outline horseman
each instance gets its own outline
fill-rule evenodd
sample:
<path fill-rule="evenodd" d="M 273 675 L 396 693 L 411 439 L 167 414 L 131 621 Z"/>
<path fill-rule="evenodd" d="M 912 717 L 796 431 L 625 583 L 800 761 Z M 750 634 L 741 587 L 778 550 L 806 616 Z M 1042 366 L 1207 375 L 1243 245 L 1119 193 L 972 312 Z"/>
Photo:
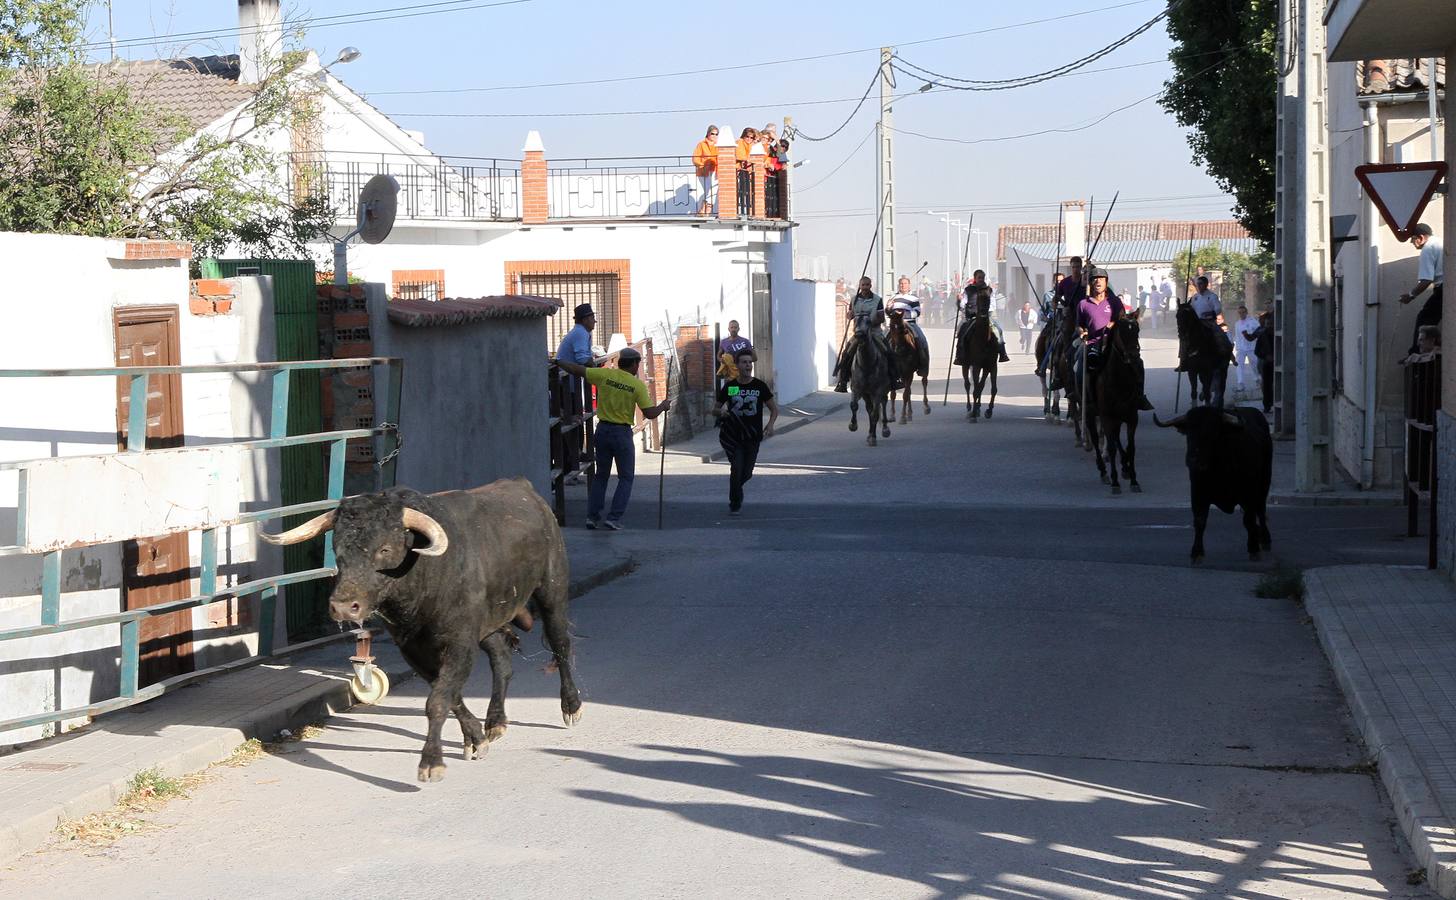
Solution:
<path fill-rule="evenodd" d="M 1051 320 L 1061 326 L 1055 328 L 1046 349 L 1046 354 L 1036 371 L 1037 377 L 1042 377 L 1048 369 L 1052 369 L 1052 377 L 1048 386 L 1051 391 L 1063 389 L 1052 361 L 1057 359 L 1058 352 L 1065 352 L 1071 347 L 1072 323 L 1079 304 L 1087 295 L 1083 275 L 1083 262 L 1081 256 L 1072 256 L 1070 260 L 1071 274 L 1059 279 L 1053 289 Z"/>
<path fill-rule="evenodd" d="M 1126 311 L 1117 294 L 1109 290 L 1107 271 L 1094 267 L 1089 272 L 1090 294 L 1077 304 L 1076 324 L 1086 347 L 1086 366 L 1093 380 L 1102 367 L 1107 340 L 1115 323 L 1125 315 Z M 1154 408 L 1142 390 L 1144 379 L 1141 360 L 1137 360 L 1135 382 L 1139 387 L 1138 407 L 1142 410 L 1150 410 Z M 1084 377 L 1081 353 L 1076 353 L 1074 368 L 1078 380 Z M 1092 384 L 1088 384 L 1088 394 L 1092 393 Z"/>
<path fill-rule="evenodd" d="M 957 347 L 959 348 L 963 336 L 970 334 L 978 320 L 984 318 L 988 325 L 988 335 L 994 335 L 993 341 L 999 354 L 999 362 L 1006 363 L 1011 361 L 1007 353 L 1001 326 L 990 314 L 990 309 L 992 290 L 985 280 L 985 271 L 978 269 L 973 272 L 973 277 L 964 290 L 961 299 L 961 306 L 965 320 L 957 335 Z"/>
<path fill-rule="evenodd" d="M 1229 336 L 1223 329 L 1219 320 L 1222 316 L 1221 301 L 1218 295 L 1210 289 L 1208 276 L 1200 275 L 1196 281 L 1198 291 L 1190 301 L 1193 311 L 1198 317 L 1200 325 L 1211 333 L 1216 355 L 1220 358 L 1230 357 L 1233 349 Z"/>
<path fill-rule="evenodd" d="M 911 333 L 917 349 L 928 346 L 925 336 L 918 321 L 921 315 L 921 299 L 911 291 L 911 281 L 908 277 L 902 276 L 898 279 L 897 292 L 891 299 L 888 307 L 891 312 L 898 311 L 902 314 L 903 320 Z"/>
<path fill-rule="evenodd" d="M 851 301 L 847 315 L 847 321 L 853 323 L 853 332 L 844 347 L 836 367 L 837 384 L 834 390 L 841 393 L 847 393 L 854 358 L 861 341 L 866 339 L 874 341 L 884 355 L 888 357 L 890 351 L 883 329 L 885 318 L 885 307 L 882 298 L 873 292 L 871 279 L 867 276 L 860 279 L 858 291 Z"/>

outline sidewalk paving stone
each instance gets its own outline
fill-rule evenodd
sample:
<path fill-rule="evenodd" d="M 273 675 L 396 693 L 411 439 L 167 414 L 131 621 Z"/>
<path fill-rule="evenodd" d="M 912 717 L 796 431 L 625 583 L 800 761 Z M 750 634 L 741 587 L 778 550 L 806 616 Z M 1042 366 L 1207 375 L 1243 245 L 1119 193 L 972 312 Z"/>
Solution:
<path fill-rule="evenodd" d="M 131 778 L 139 771 L 154 768 L 171 777 L 195 772 L 226 758 L 249 738 L 271 739 L 284 729 L 295 729 L 347 709 L 354 703 L 348 686 L 353 643 L 345 639 L 194 682 L 144 703 L 104 715 L 84 728 L 53 739 L 30 743 L 0 757 L 0 865 L 47 843 L 59 822 L 110 808 L 127 792 Z M 635 561 L 626 549 L 590 541 L 590 535 L 565 531 L 572 574 L 571 593 L 574 598 L 631 571 Z M 377 663 L 394 685 L 413 675 L 382 630 L 372 644 Z"/>
<path fill-rule="evenodd" d="M 1345 566 L 1314 569 L 1306 573 L 1306 605 L 1365 741 L 1376 762 L 1402 828 L 1433 889 L 1443 897 L 1456 899 L 1456 585 L 1437 571 L 1386 566 Z"/>

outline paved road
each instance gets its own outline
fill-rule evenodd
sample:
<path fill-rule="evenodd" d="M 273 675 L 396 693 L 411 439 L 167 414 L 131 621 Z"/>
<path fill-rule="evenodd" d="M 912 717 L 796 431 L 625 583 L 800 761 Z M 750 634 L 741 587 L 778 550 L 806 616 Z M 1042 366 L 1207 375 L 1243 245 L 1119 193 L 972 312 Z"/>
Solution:
<path fill-rule="evenodd" d="M 1144 494 L 1111 498 L 1066 430 L 1043 424 L 1031 402 L 1027 363 L 1013 362 L 995 419 L 974 425 L 941 406 L 872 450 L 835 415 L 768 443 L 743 519 L 726 519 L 726 469 L 673 458 L 667 478 L 669 531 L 649 531 L 655 479 L 643 478 L 628 532 L 599 535 L 637 550 L 640 570 L 581 599 L 575 608 L 580 674 L 589 701 L 582 726 L 564 730 L 541 655 L 517 665 L 509 733 L 482 762 L 464 763 L 452 742 L 446 782 L 421 786 L 412 779 L 423 728 L 421 683 L 401 684 L 384 704 L 332 719 L 323 733 L 286 753 L 225 774 L 160 816 L 171 829 L 128 839 L 99 855 L 64 849 L 30 856 L 0 878 L 7 896 L 337 896 L 744 897 L 1425 897 L 1404 881 L 1409 863 L 1306 618 L 1296 604 L 1253 597 L 1259 566 L 1247 562 L 1236 519 L 1219 518 L 1210 532 L 1208 567 L 1189 569 L 1181 449 L 1174 435 L 1149 428 L 1141 434 Z M 1418 562 L 1422 548 L 1399 539 L 1399 510 L 1278 509 L 1271 520 L 1277 553 L 1302 565 L 1350 559 Z M 478 670 L 468 695 L 483 708 L 489 681 Z M 1171 406 L 1171 380 L 1162 375 L 1154 401 Z"/>

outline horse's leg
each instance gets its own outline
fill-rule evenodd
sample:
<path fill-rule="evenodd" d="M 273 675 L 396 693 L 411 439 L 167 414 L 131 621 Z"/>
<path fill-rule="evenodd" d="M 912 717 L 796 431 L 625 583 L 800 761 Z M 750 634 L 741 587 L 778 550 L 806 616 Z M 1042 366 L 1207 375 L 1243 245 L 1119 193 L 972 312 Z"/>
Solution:
<path fill-rule="evenodd" d="M 969 420 L 972 404 L 971 367 L 968 365 L 962 365 L 963 380 L 966 396 L 966 401 L 967 417 Z"/>
<path fill-rule="evenodd" d="M 928 397 L 928 375 L 921 375 L 922 387 L 922 395 L 924 414 L 928 416 L 931 412 L 931 406 Z"/>
<path fill-rule="evenodd" d="M 847 430 L 853 432 L 858 430 L 858 417 L 859 401 L 857 395 L 851 394 L 851 419 Z"/>
<path fill-rule="evenodd" d="M 885 401 L 882 397 L 881 404 L 881 436 L 888 438 L 891 434 L 890 423 L 890 418 L 885 413 Z"/>
<path fill-rule="evenodd" d="M 900 399 L 900 424 L 909 424 L 913 419 L 911 408 L 913 401 L 913 373 L 906 378 L 903 393 Z"/>
<path fill-rule="evenodd" d="M 1101 416 L 1099 424 L 1106 452 L 1106 461 L 1112 494 L 1119 496 L 1122 492 L 1118 469 L 1120 453 L 1120 427 L 1118 422 L 1110 416 Z M 1099 448 L 1099 457 L 1102 452 Z"/>
<path fill-rule="evenodd" d="M 1132 492 L 1141 493 L 1142 489 L 1137 477 L 1135 459 L 1136 455 L 1135 438 L 1138 425 L 1138 418 L 1135 413 L 1127 425 L 1127 438 L 1125 453 L 1127 475 Z"/>
<path fill-rule="evenodd" d="M 986 412 L 986 418 L 990 419 L 994 411 L 994 407 L 997 394 L 997 382 L 999 366 L 993 364 L 989 370 L 991 393 Z"/>

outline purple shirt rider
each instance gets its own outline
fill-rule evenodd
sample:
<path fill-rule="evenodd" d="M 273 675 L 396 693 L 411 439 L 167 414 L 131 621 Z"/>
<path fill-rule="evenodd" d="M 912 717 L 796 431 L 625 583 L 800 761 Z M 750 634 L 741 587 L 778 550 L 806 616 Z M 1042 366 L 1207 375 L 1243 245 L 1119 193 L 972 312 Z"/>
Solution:
<path fill-rule="evenodd" d="M 730 336 L 722 338 L 720 342 L 719 352 L 728 354 L 736 360 L 738 354 L 744 350 L 751 350 L 752 346 L 751 341 L 741 336 Z"/>
<path fill-rule="evenodd" d="M 1089 297 L 1080 301 L 1077 310 L 1077 324 L 1087 330 L 1086 344 L 1089 348 L 1099 346 L 1110 330 L 1112 323 L 1123 314 L 1124 310 L 1120 299 L 1109 291 L 1099 300 Z"/>
<path fill-rule="evenodd" d="M 1055 291 L 1058 303 L 1069 308 L 1075 309 L 1078 303 L 1087 297 L 1087 288 L 1077 279 L 1069 276 L 1064 278 L 1057 284 Z"/>

